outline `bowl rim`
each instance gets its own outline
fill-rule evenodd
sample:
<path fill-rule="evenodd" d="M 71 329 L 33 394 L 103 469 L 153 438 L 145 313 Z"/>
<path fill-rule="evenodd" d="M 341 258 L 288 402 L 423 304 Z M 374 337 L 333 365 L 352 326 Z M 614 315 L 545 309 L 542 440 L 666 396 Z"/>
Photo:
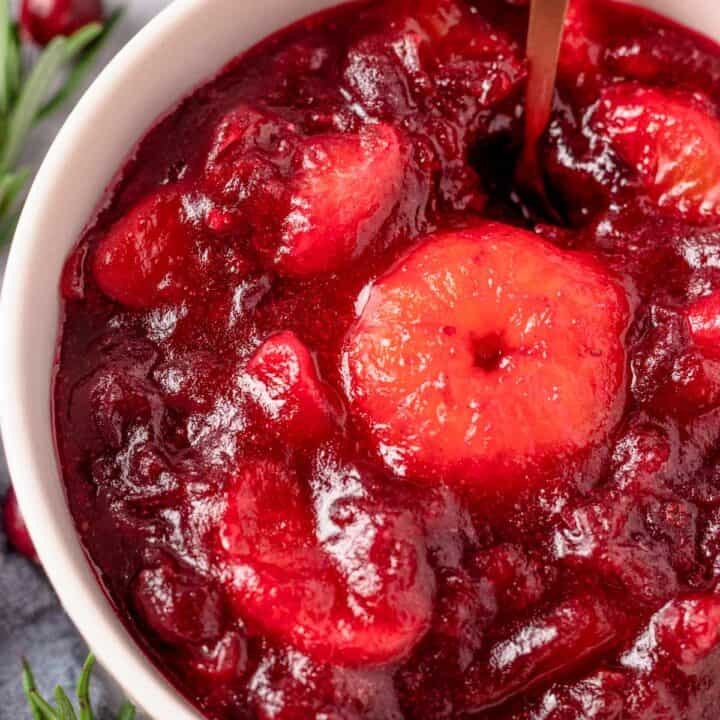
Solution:
<path fill-rule="evenodd" d="M 169 39 L 199 11 L 205 0 L 175 0 L 147 23 L 126 43 L 102 70 L 74 107 L 57 135 L 37 173 L 24 206 L 8 256 L 0 304 L 0 347 L 7 349 L 0 363 L 0 408 L 4 408 L 0 422 L 8 469 L 12 478 L 24 477 L 22 482 L 13 482 L 19 504 L 44 569 L 65 610 L 103 667 L 109 670 L 129 697 L 152 717 L 173 717 L 179 720 L 200 720 L 201 715 L 156 668 L 117 616 L 108 617 L 114 610 L 94 572 L 91 560 L 82 549 L 74 524 L 75 542 L 70 544 L 58 527 L 60 522 L 48 508 L 47 489 L 40 479 L 48 468 L 40 464 L 37 450 L 31 442 L 33 422 L 24 407 L 22 354 L 19 350 L 24 337 L 22 322 L 24 313 L 15 313 L 32 295 L 28 271 L 38 250 L 35 218 L 41 216 L 48 201 L 63 186 L 56 184 L 73 153 L 82 148 L 94 108 L 110 103 L 125 78 L 136 72 L 144 57 Z M 52 425 L 52 384 L 55 376 L 52 371 L 48 377 L 47 411 Z M 49 450 L 56 465 L 56 484 L 63 484 L 54 442 Z M 81 557 L 88 572 L 78 572 L 77 563 Z M 89 575 L 99 592 L 87 587 Z M 61 320 L 58 316 L 56 324 L 59 330 Z"/>
<path fill-rule="evenodd" d="M 262 13 L 254 12 L 253 2 L 238 0 L 174 0 L 141 28 L 106 65 L 75 105 L 50 147 L 28 194 L 8 256 L 0 301 L 0 429 L 8 467 L 20 508 L 47 576 L 68 616 L 102 665 L 133 701 L 151 717 L 179 720 L 203 720 L 200 711 L 182 695 L 120 619 L 95 572 L 92 560 L 85 552 L 69 509 L 55 444 L 52 399 L 58 338 L 63 315 L 59 284 L 66 257 L 106 199 L 106 191 L 149 130 L 190 94 L 217 75 L 228 62 L 266 37 L 309 14 L 338 4 L 338 0 L 264 0 Z"/>
<path fill-rule="evenodd" d="M 8 467 L 20 508 L 44 569 L 65 611 L 101 664 L 112 674 L 126 694 L 151 717 L 179 720 L 201 720 L 202 715 L 161 672 L 115 612 L 83 548 L 70 513 L 55 446 L 52 413 L 52 396 L 58 336 L 62 320 L 59 281 L 65 257 L 102 203 L 108 186 L 150 128 L 187 96 L 218 73 L 227 62 L 268 35 L 307 14 L 336 4 L 338 0 L 265 0 L 263 13 L 253 13 L 252 2 L 238 4 L 238 0 L 174 0 L 138 31 L 105 66 L 74 107 L 53 142 L 33 181 L 9 252 L 0 301 L 0 405 L 0 428 Z M 43 238 L 57 233 L 61 241 L 43 248 Z M 79 202 L 72 193 L 73 186 L 81 190 Z"/>
<path fill-rule="evenodd" d="M 93 123 L 101 108 L 108 108 L 130 77 L 145 72 L 154 52 L 179 44 L 179 37 L 192 25 L 201 36 L 210 0 L 175 0 L 152 19 L 116 54 L 80 99 L 59 132 L 37 174 L 30 191 L 8 257 L 0 304 L 0 425 L 8 467 L 23 514 L 46 573 L 68 615 L 104 667 L 108 669 L 128 695 L 152 717 L 180 720 L 201 720 L 202 716 L 169 682 L 121 622 L 93 572 L 90 558 L 85 555 L 73 522 L 69 521 L 73 539 L 69 541 L 67 520 L 70 516 L 52 437 L 51 396 L 55 355 L 34 351 L 34 343 L 46 348 L 49 341 L 55 348 L 60 317 L 52 317 L 55 331 L 51 339 L 32 331 L 33 309 L 27 306 L 38 296 L 36 271 L 42 263 L 42 224 L 46 211 L 68 192 L 62 180 L 88 145 L 84 140 L 101 132 Z M 714 0 L 642 0 L 642 4 L 720 41 L 720 10 L 705 17 Z M 309 13 L 338 4 L 339 0 L 264 0 L 264 21 L 270 33 Z M 189 81 L 185 87 L 163 103 L 164 110 L 151 113 L 143 129 L 125 147 L 124 158 L 138 140 L 142 138 L 154 121 L 237 54 L 269 33 L 264 32 L 248 43 L 239 42 L 236 49 Z M 28 406 L 29 380 L 38 367 L 47 372 L 45 400 L 46 427 L 37 435 L 38 419 Z M 236 12 L 252 12 L 251 2 L 241 8 L 236 0 L 213 0 L 213 8 L 222 6 L 230 19 L 232 6 Z M 57 266 L 52 261 L 52 290 L 59 299 Z M 90 212 L 82 223 L 66 231 L 77 238 Z M 38 311 L 52 314 L 53 304 L 38 304 Z M 102 198 L 110 177 L 97 194 L 98 203 Z M 63 257 L 73 244 L 63 246 Z M 115 173 L 122 159 L 112 167 Z M 280 10 L 274 18 L 273 8 Z"/>

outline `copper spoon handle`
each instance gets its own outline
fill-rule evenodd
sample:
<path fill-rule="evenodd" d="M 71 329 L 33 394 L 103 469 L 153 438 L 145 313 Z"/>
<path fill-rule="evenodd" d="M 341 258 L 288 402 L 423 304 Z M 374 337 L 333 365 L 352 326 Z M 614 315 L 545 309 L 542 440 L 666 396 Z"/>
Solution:
<path fill-rule="evenodd" d="M 569 0 L 531 0 L 528 36 L 527 41 L 527 54 L 529 69 L 526 91 L 525 139 L 518 174 L 524 183 L 544 197 L 544 187 L 541 176 L 538 143 L 549 122 L 552 106 L 553 94 L 557 73 L 557 68 L 565 18 Z"/>

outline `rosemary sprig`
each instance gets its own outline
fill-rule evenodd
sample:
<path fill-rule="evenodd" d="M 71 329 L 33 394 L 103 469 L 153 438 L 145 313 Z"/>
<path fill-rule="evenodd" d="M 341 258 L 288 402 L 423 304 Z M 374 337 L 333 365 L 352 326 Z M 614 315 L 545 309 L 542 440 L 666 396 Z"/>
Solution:
<path fill-rule="evenodd" d="M 60 36 L 53 39 L 27 68 L 23 66 L 18 28 L 12 17 L 9 0 L 0 0 L 0 247 L 12 238 L 19 213 L 19 200 L 32 173 L 26 168 L 17 166 L 29 134 L 33 127 L 57 112 L 76 91 L 93 67 L 99 51 L 122 15 L 122 10 L 115 11 L 104 24 L 90 23 L 69 36 Z"/>
<path fill-rule="evenodd" d="M 41 108 L 36 117 L 36 122 L 40 122 L 60 109 L 63 105 L 78 89 L 94 65 L 98 54 L 105 41 L 121 18 L 124 10 L 118 9 L 110 15 L 102 26 L 101 32 L 86 46 L 71 69 L 64 84 Z"/>
<path fill-rule="evenodd" d="M 22 678 L 24 691 L 27 698 L 32 720 L 94 720 L 93 712 L 89 694 L 91 676 L 95 661 L 94 656 L 89 655 L 83 667 L 76 689 L 79 710 L 77 714 L 75 708 L 62 687 L 56 686 L 54 693 L 55 706 L 54 707 L 38 693 L 35 680 L 29 663 L 23 659 L 22 664 Z M 136 712 L 134 706 L 127 700 L 123 705 L 116 720 L 134 720 Z"/>

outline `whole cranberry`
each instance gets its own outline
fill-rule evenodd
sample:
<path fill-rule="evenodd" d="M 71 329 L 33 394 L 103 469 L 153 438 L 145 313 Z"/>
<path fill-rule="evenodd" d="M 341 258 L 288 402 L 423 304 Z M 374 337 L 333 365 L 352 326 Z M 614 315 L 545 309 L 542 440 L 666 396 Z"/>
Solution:
<path fill-rule="evenodd" d="M 14 490 L 11 488 L 6 495 L 2 511 L 2 527 L 11 545 L 18 551 L 34 562 L 39 563 L 39 559 L 21 513 Z"/>
<path fill-rule="evenodd" d="M 23 0 L 21 9 L 20 22 L 23 34 L 38 45 L 44 46 L 57 36 L 67 36 L 84 26 L 92 22 L 103 22 L 103 8 L 101 0 Z"/>

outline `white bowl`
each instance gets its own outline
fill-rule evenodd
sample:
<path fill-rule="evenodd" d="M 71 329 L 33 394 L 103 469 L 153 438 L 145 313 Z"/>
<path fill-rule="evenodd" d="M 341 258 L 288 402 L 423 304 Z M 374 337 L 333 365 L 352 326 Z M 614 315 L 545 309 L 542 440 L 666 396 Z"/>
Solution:
<path fill-rule="evenodd" d="M 6 454 L 20 505 L 42 563 L 64 607 L 101 662 L 148 713 L 157 719 L 196 720 L 201 717 L 164 679 L 127 633 L 99 586 L 80 545 L 67 505 L 55 453 L 51 417 L 51 387 L 60 314 L 59 279 L 65 258 L 103 197 L 103 192 L 138 141 L 158 117 L 201 83 L 215 74 L 224 63 L 265 36 L 307 14 L 335 4 L 333 0 L 263 0 L 261 10 L 250 0 L 177 0 L 126 45 L 86 93 L 59 134 L 37 176 L 21 219 L 9 258 L 2 297 L 2 325 L 0 329 L 0 391 L 1 425 Z M 720 41 L 720 7 L 715 0 L 638 0 L 638 4 L 649 7 Z"/>

